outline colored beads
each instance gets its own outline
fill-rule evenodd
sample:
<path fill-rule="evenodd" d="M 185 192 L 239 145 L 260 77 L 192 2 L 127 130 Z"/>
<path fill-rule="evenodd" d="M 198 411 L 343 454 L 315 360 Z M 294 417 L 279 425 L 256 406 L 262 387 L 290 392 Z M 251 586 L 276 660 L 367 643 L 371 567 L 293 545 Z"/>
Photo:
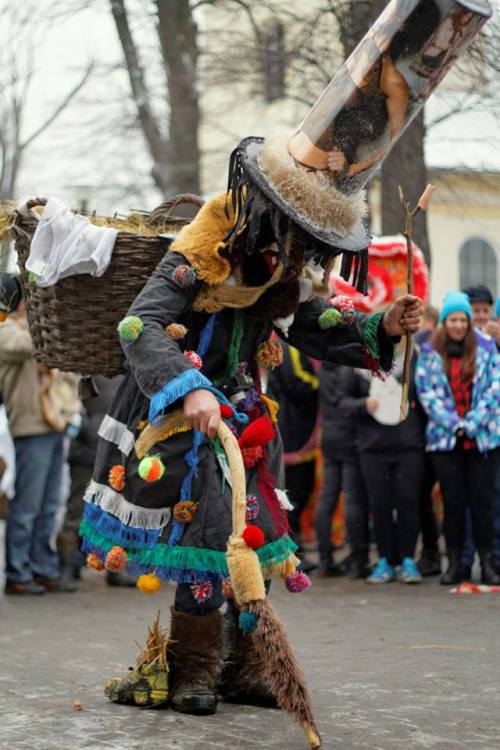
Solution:
<path fill-rule="evenodd" d="M 309 577 L 304 573 L 300 571 L 296 572 L 285 577 L 285 585 L 288 590 L 292 593 L 299 593 L 303 591 L 311 586 L 311 581 Z"/>
<path fill-rule="evenodd" d="M 183 338 L 188 334 L 188 330 L 183 324 L 172 323 L 166 326 L 165 330 L 167 334 L 171 339 L 175 341 L 179 340 Z"/>
<path fill-rule="evenodd" d="M 196 271 L 190 266 L 186 265 L 178 265 L 174 270 L 172 274 L 172 278 L 177 285 L 182 288 L 186 288 L 195 284 L 197 279 Z"/>
<path fill-rule="evenodd" d="M 206 581 L 199 583 L 192 584 L 190 587 L 193 597 L 197 604 L 202 604 L 207 601 L 212 597 L 213 593 L 213 588 L 212 584 L 210 580 L 206 580 Z"/>
<path fill-rule="evenodd" d="M 248 495 L 246 499 L 246 523 L 256 519 L 259 514 L 260 506 L 257 497 L 254 495 Z"/>
<path fill-rule="evenodd" d="M 140 461 L 138 469 L 139 476 L 145 481 L 152 482 L 159 480 L 164 475 L 165 467 L 160 457 L 156 456 L 147 456 Z"/>
<path fill-rule="evenodd" d="M 119 572 L 125 568 L 127 561 L 127 555 L 124 549 L 118 546 L 114 546 L 107 554 L 105 560 L 105 568 L 112 572 Z"/>
<path fill-rule="evenodd" d="M 92 568 L 98 571 L 102 571 L 106 568 L 103 563 L 99 557 L 95 553 L 91 553 L 87 555 L 86 562 L 87 567 Z"/>
<path fill-rule="evenodd" d="M 334 327 L 340 324 L 342 320 L 342 315 L 340 311 L 332 307 L 325 310 L 318 318 L 318 324 L 321 329 L 324 330 Z"/>
<path fill-rule="evenodd" d="M 198 371 L 202 368 L 203 364 L 201 357 L 194 351 L 185 351 L 184 355 L 192 364 Z"/>
<path fill-rule="evenodd" d="M 248 634 L 252 633 L 256 629 L 258 622 L 258 615 L 249 611 L 245 610 L 240 613 L 239 618 L 239 626 L 243 633 Z"/>
<path fill-rule="evenodd" d="M 146 594 L 152 594 L 156 593 L 160 590 L 161 586 L 161 579 L 154 574 L 146 574 L 140 576 L 137 580 L 136 584 L 140 591 Z"/>
<path fill-rule="evenodd" d="M 257 349 L 256 358 L 257 365 L 264 368 L 274 369 L 276 367 L 282 364 L 283 358 L 283 351 L 281 345 L 278 341 L 269 340 L 260 344 Z"/>
<path fill-rule="evenodd" d="M 181 501 L 176 504 L 173 509 L 173 517 L 179 524 L 184 525 L 192 521 L 196 512 L 197 506 L 196 502 L 190 501 Z"/>
<path fill-rule="evenodd" d="M 242 537 L 245 542 L 247 546 L 253 549 L 257 549 L 263 545 L 265 540 L 264 533 L 258 526 L 249 525 L 245 527 L 242 533 Z"/>
<path fill-rule="evenodd" d="M 136 316 L 127 316 L 119 323 L 117 328 L 119 335 L 123 341 L 130 343 L 139 338 L 143 331 L 144 326 L 140 317 Z"/>
<path fill-rule="evenodd" d="M 115 465 L 111 467 L 109 472 L 108 479 L 110 486 L 118 492 L 120 492 L 124 489 L 125 485 L 125 467 L 121 465 Z"/>

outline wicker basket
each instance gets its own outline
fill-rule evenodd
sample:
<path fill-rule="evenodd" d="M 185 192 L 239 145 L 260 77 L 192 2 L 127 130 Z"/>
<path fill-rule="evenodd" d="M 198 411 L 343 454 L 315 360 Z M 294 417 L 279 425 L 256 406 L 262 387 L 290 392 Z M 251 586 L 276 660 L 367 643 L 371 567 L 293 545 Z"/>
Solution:
<path fill-rule="evenodd" d="M 152 232 L 148 235 L 122 229 L 131 226 L 126 220 L 91 217 L 91 221 L 117 227 L 118 233 L 110 265 L 102 277 L 96 278 L 86 275 L 78 275 L 64 279 L 50 287 L 41 288 L 28 283 L 28 274 L 25 267 L 31 243 L 39 218 L 34 208 L 45 205 L 46 199 L 35 199 L 27 202 L 23 210 L 17 211 L 12 231 L 18 253 L 29 324 L 34 346 L 36 359 L 47 366 L 84 375 L 101 375 L 112 377 L 123 370 L 123 352 L 115 329 L 165 253 L 167 242 L 159 234 L 174 233 L 191 220 L 172 216 L 171 211 L 180 203 L 189 203 L 200 207 L 204 201 L 197 196 L 186 194 L 169 199 L 151 213 L 143 223 Z"/>

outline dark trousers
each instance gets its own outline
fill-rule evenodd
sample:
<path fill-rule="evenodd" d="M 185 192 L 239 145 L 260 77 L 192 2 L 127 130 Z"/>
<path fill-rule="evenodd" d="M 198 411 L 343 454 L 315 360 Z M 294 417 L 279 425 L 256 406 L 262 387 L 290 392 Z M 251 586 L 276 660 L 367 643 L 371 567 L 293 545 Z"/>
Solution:
<path fill-rule="evenodd" d="M 397 454 L 362 453 L 360 459 L 373 517 L 375 538 L 380 558 L 385 558 L 392 564 L 397 564 L 405 557 L 413 557 L 420 528 L 419 509 L 419 499 L 424 472 L 424 451 L 407 451 Z"/>
<path fill-rule="evenodd" d="M 444 513 L 443 528 L 447 546 L 448 554 L 461 555 L 463 550 L 465 535 L 465 520 L 466 508 L 469 507 L 471 516 L 474 541 L 481 556 L 490 554 L 493 546 L 493 511 L 495 479 L 500 457 L 500 448 L 483 455 L 476 449 L 465 451 L 459 443 L 452 451 L 433 453 L 433 459 L 443 496 Z"/>
<path fill-rule="evenodd" d="M 212 597 L 202 604 L 198 604 L 193 596 L 190 583 L 181 583 L 177 585 L 174 606 L 176 610 L 191 615 L 198 615 L 202 616 L 208 614 L 215 609 L 219 609 L 223 604 L 225 600 L 222 590 L 222 586 L 219 582 L 213 585 L 213 593 Z M 271 580 L 264 580 L 266 594 L 270 592 Z M 231 610 L 234 611 L 234 606 L 228 599 L 228 604 Z"/>
<path fill-rule="evenodd" d="M 301 551 L 300 538 L 300 517 L 308 502 L 314 489 L 315 473 L 315 461 L 311 460 L 295 465 L 285 467 L 285 484 L 290 501 L 293 506 L 293 510 L 288 513 L 288 516 L 292 538 L 299 546 L 299 552 Z"/>
<path fill-rule="evenodd" d="M 335 461 L 324 454 L 324 470 L 323 485 L 316 512 L 315 523 L 319 554 L 322 561 L 330 561 L 332 556 L 331 532 L 332 518 L 336 510 L 340 491 L 344 489 L 345 505 L 345 519 L 347 539 L 351 550 L 351 559 L 363 564 L 368 562 L 369 537 L 368 518 L 369 506 L 360 465 L 357 457 L 352 461 Z"/>
<path fill-rule="evenodd" d="M 79 464 L 70 463 L 71 486 L 70 493 L 67 503 L 63 525 L 58 535 L 57 545 L 62 565 L 67 566 L 82 567 L 85 563 L 85 558 L 79 550 L 80 544 L 79 527 L 83 516 L 84 504 L 83 498 L 87 487 L 92 477 L 93 467 Z"/>
<path fill-rule="evenodd" d="M 421 491 L 419 501 L 419 507 L 423 549 L 431 551 L 438 551 L 438 546 L 439 531 L 433 508 L 432 491 L 437 479 L 433 461 L 429 453 L 425 453 L 425 465 Z"/>

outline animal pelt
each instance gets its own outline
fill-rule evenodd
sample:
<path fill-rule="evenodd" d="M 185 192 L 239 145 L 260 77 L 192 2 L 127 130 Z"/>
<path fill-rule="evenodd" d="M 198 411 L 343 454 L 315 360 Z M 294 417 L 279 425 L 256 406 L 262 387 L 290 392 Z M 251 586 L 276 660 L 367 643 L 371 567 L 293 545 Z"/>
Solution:
<path fill-rule="evenodd" d="M 292 134 L 276 133 L 265 139 L 259 159 L 260 165 L 270 182 L 283 199 L 310 223 L 319 229 L 335 231 L 339 235 L 347 234 L 359 220 L 367 215 L 366 194 L 362 191 L 352 196 L 347 196 L 335 188 L 327 176 L 320 172 L 312 173 L 298 167 L 286 148 Z"/>
<path fill-rule="evenodd" d="M 173 693 L 191 683 L 198 681 L 207 685 L 210 689 L 215 690 L 218 683 L 220 672 L 220 657 L 221 645 L 220 630 L 221 618 L 219 610 L 213 610 L 207 615 L 191 615 L 171 608 L 171 635 L 169 643 L 169 659 L 171 666 L 171 689 Z"/>

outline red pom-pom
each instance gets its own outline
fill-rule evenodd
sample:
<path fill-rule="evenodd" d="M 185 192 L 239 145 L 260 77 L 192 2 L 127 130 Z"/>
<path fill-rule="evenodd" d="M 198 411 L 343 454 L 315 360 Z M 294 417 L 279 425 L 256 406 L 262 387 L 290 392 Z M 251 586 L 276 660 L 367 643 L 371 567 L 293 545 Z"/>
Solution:
<path fill-rule="evenodd" d="M 203 364 L 201 358 L 196 352 L 192 351 L 185 351 L 184 356 L 188 359 L 189 359 L 192 364 L 197 370 L 201 369 Z"/>
<path fill-rule="evenodd" d="M 285 584 L 287 589 L 292 593 L 299 593 L 305 590 L 311 586 L 311 581 L 309 577 L 304 573 L 300 571 L 295 572 L 295 573 L 287 575 L 285 579 Z"/>
<path fill-rule="evenodd" d="M 119 572 L 124 569 L 127 563 L 127 555 L 124 549 L 118 546 L 114 546 L 107 554 L 105 560 L 105 568 L 112 572 Z"/>
<path fill-rule="evenodd" d="M 251 525 L 246 526 L 242 533 L 242 537 L 245 542 L 250 548 L 255 549 L 259 548 L 263 545 L 265 540 L 264 533 L 259 527 Z"/>
<path fill-rule="evenodd" d="M 354 310 L 354 305 L 353 300 L 349 297 L 345 295 L 338 295 L 330 298 L 330 304 L 332 305 L 342 313 L 350 310 Z"/>
<path fill-rule="evenodd" d="M 256 447 L 263 445 L 275 437 L 276 432 L 273 423 L 267 414 L 258 418 L 246 427 L 238 441 L 241 450 L 242 449 Z"/>
<path fill-rule="evenodd" d="M 234 414 L 233 410 L 229 405 L 225 404 L 221 404 L 220 407 L 220 412 L 223 419 L 229 419 L 233 418 Z"/>
<path fill-rule="evenodd" d="M 264 455 L 263 450 L 261 446 L 256 447 L 242 448 L 241 451 L 245 468 L 248 469 L 253 468 L 259 461 L 263 459 Z"/>

